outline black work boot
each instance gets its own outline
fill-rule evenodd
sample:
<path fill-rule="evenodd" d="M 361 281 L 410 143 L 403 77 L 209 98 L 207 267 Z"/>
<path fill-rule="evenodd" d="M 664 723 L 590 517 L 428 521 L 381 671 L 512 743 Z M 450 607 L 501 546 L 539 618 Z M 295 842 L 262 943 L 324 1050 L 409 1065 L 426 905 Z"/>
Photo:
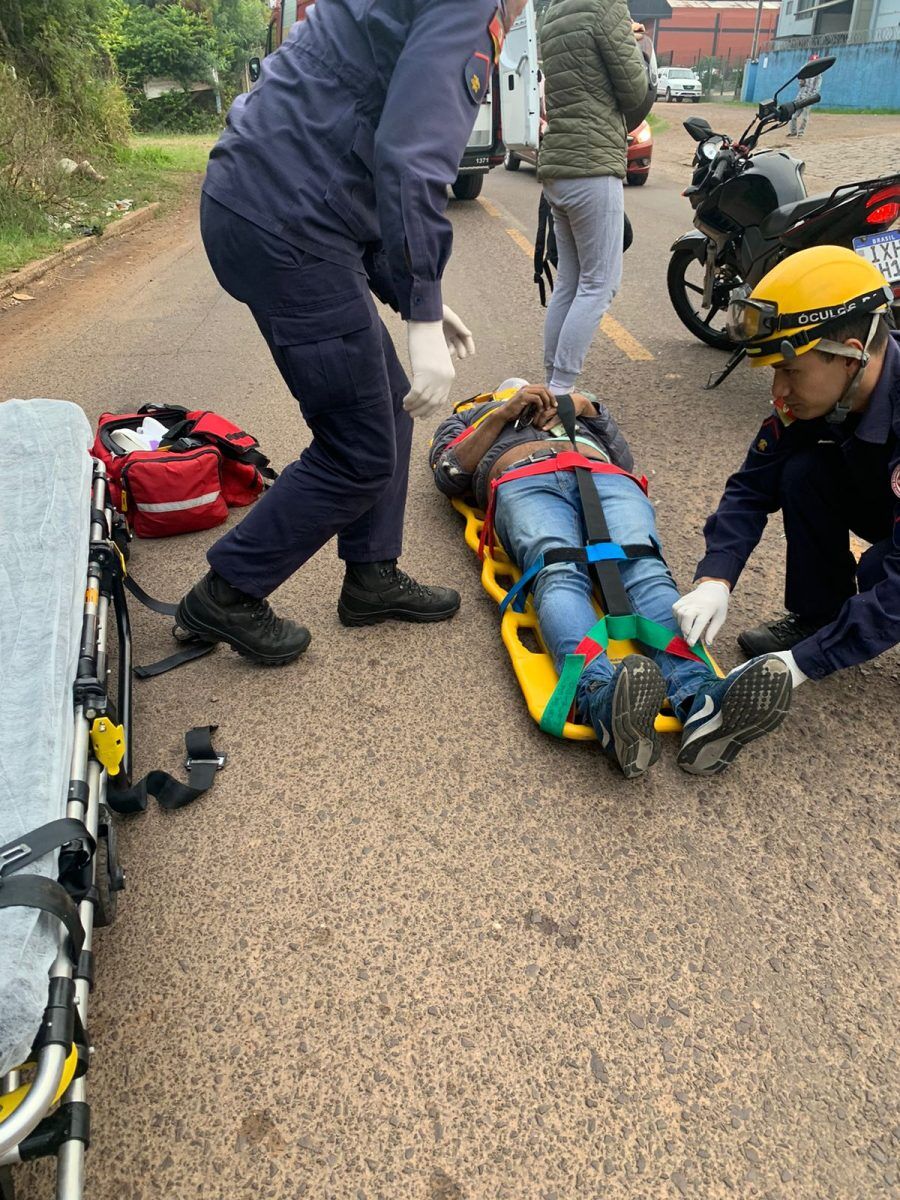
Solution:
<path fill-rule="evenodd" d="M 829 618 L 804 618 L 789 612 L 784 618 L 771 622 L 762 624 L 750 630 L 743 631 L 738 637 L 738 644 L 749 658 L 781 651 L 791 650 L 796 644 L 811 636 L 828 623 Z"/>
<path fill-rule="evenodd" d="M 289 620 L 277 617 L 266 600 L 250 596 L 235 588 L 211 570 L 179 603 L 175 618 L 177 627 L 206 642 L 226 642 L 241 655 L 262 665 L 279 666 L 292 662 L 305 651 L 311 639 L 307 629 Z"/>
<path fill-rule="evenodd" d="M 370 563 L 346 563 L 346 573 L 338 604 L 339 618 L 344 625 L 355 626 L 379 623 L 389 619 L 417 622 L 435 622 L 451 618 L 460 608 L 460 595 L 454 590 L 443 587 L 429 587 L 420 584 L 398 569 L 396 560 Z"/>

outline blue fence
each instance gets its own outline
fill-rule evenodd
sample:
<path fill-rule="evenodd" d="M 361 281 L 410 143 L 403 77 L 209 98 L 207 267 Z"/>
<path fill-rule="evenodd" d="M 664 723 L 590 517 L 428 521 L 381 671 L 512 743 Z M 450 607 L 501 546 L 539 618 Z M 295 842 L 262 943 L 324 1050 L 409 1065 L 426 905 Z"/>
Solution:
<path fill-rule="evenodd" d="M 819 79 L 823 107 L 900 109 L 900 41 L 890 41 L 819 49 L 820 56 L 833 54 L 836 59 L 835 65 Z M 741 99 L 755 102 L 768 98 L 809 59 L 811 50 L 773 50 L 761 55 L 757 63 L 748 63 L 745 70 Z M 783 94 L 782 99 L 793 99 L 796 91 L 796 84 Z"/>

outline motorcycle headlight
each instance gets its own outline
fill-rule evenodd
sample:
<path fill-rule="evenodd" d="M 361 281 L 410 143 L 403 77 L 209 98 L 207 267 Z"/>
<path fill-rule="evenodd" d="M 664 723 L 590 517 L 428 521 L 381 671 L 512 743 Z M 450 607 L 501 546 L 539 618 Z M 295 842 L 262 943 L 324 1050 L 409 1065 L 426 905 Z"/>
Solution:
<path fill-rule="evenodd" d="M 652 139 L 652 132 L 648 124 L 643 124 L 636 134 L 636 141 L 639 143 L 644 144 L 648 142 Z"/>
<path fill-rule="evenodd" d="M 722 143 L 722 138 L 709 138 L 700 144 L 699 151 L 702 156 L 710 162 L 715 158 Z"/>

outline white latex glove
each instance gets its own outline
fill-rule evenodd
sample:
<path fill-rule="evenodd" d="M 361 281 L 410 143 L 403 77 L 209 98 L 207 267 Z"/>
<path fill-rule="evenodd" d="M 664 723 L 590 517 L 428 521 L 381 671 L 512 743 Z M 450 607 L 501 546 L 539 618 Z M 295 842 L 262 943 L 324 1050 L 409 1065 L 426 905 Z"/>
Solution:
<path fill-rule="evenodd" d="M 452 309 L 444 304 L 443 309 L 443 333 L 452 357 L 462 359 L 473 356 L 475 352 L 475 345 L 472 333 Z"/>
<path fill-rule="evenodd" d="M 412 385 L 403 402 L 405 410 L 414 418 L 421 418 L 443 405 L 448 396 L 455 377 L 455 371 L 451 361 L 450 350 L 444 334 L 444 325 L 442 321 L 427 322 L 409 321 L 407 325 L 408 347 L 412 371 Z"/>
<path fill-rule="evenodd" d="M 679 624 L 683 636 L 691 647 L 700 639 L 711 645 L 724 623 L 727 615 L 730 595 L 730 589 L 724 582 L 708 580 L 698 584 L 691 592 L 681 598 L 673 604 L 673 612 Z"/>
<path fill-rule="evenodd" d="M 795 689 L 810 678 L 804 674 L 795 661 L 792 651 L 782 651 L 780 652 L 773 652 L 773 656 L 778 658 L 785 662 L 790 669 L 792 680 L 792 688 Z"/>

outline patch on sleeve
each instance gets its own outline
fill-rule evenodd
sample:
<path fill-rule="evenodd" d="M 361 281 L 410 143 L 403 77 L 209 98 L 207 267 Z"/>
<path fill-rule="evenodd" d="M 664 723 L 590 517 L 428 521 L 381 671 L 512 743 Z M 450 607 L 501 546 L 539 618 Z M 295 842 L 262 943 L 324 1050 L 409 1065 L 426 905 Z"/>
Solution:
<path fill-rule="evenodd" d="M 783 427 L 780 422 L 781 413 L 768 417 L 760 429 L 752 446 L 758 453 L 766 453 L 772 451 L 780 439 Z"/>
<path fill-rule="evenodd" d="M 476 51 L 468 60 L 465 67 L 464 80 L 467 91 L 472 101 L 476 104 L 481 104 L 488 93 L 492 65 L 489 56 Z"/>
<path fill-rule="evenodd" d="M 900 463 L 893 470 L 891 476 L 891 487 L 893 492 L 898 499 L 900 499 Z"/>

